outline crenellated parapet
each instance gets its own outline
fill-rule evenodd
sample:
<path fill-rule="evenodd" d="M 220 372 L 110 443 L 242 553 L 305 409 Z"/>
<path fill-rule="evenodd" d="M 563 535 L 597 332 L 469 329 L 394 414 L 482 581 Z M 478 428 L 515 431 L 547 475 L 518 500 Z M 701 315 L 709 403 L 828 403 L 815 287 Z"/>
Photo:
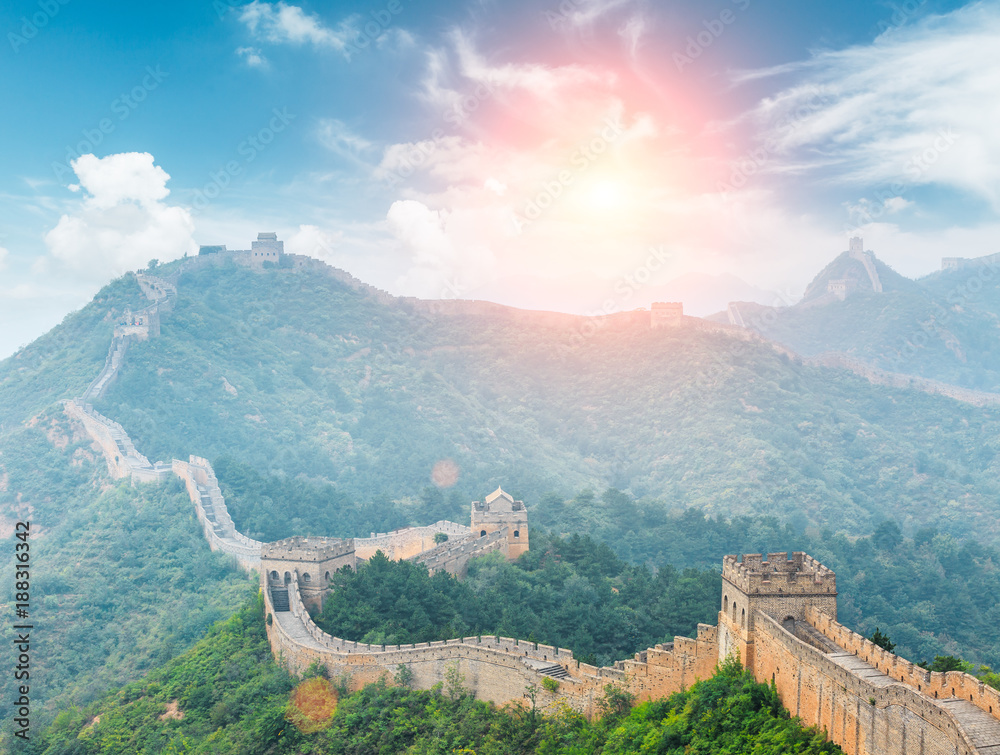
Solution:
<path fill-rule="evenodd" d="M 768 553 L 766 559 L 760 554 L 745 554 L 741 559 L 735 555 L 725 555 L 723 562 L 723 578 L 735 587 L 748 595 L 783 594 L 836 594 L 836 578 L 834 572 L 803 552 L 794 552 L 789 559 L 787 552 Z"/>

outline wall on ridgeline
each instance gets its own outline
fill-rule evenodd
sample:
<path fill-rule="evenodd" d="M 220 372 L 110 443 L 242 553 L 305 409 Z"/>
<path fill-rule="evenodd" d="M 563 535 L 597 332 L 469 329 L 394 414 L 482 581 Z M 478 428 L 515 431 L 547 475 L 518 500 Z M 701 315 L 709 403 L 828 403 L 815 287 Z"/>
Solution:
<path fill-rule="evenodd" d="M 599 713 L 597 705 L 608 683 L 621 684 L 643 700 L 667 696 L 712 675 L 718 657 L 716 628 L 699 624 L 698 639 L 676 638 L 673 644 L 659 645 L 613 667 L 600 668 L 577 662 L 570 650 L 506 637 L 478 636 L 412 645 L 372 645 L 348 641 L 325 634 L 309 617 L 301 598 L 297 576 L 287 585 L 290 611 L 275 614 L 265 579 L 263 583 L 268 636 L 274 657 L 293 672 L 302 673 L 315 661 L 325 666 L 333 679 L 345 677 L 351 690 L 386 677 L 391 679 L 401 663 L 413 672 L 413 686 L 423 690 L 445 681 L 447 672 L 457 664 L 465 685 L 481 699 L 500 704 L 526 700 L 527 688 L 533 684 L 538 688 L 538 704 L 543 707 L 562 701 L 591 718 Z M 569 675 L 559 680 L 559 688 L 554 694 L 543 689 L 541 680 L 559 666 Z"/>
<path fill-rule="evenodd" d="M 184 481 L 190 498 L 195 507 L 197 517 L 211 549 L 232 556 L 244 571 L 250 572 L 260 567 L 262 543 L 247 537 L 236 530 L 222 496 L 213 470 L 207 461 L 191 455 L 189 462 L 173 459 L 171 471 Z"/>
<path fill-rule="evenodd" d="M 506 530 L 498 530 L 478 538 L 468 533 L 463 539 L 445 542 L 432 549 L 413 558 L 414 562 L 424 564 L 432 575 L 440 570 L 461 578 L 466 577 L 468 561 L 472 558 L 499 551 L 507 555 L 509 541 Z"/>
<path fill-rule="evenodd" d="M 390 560 L 405 560 L 431 550 L 439 545 L 433 539 L 439 533 L 447 534 L 449 538 L 469 536 L 471 528 L 443 519 L 429 526 L 405 528 L 388 533 L 374 533 L 368 538 L 354 538 L 354 546 L 358 560 L 368 560 L 380 549 Z"/>
<path fill-rule="evenodd" d="M 823 613 L 811 611 L 806 613 L 809 622 L 826 637 L 848 652 L 870 664 L 886 675 L 929 697 L 936 699 L 957 698 L 969 701 L 979 709 L 1000 721 L 1000 691 L 986 684 L 976 677 L 962 672 L 931 672 L 891 653 L 862 636 L 841 625 Z"/>
<path fill-rule="evenodd" d="M 849 670 L 827 655 L 789 633 L 771 617 L 758 613 L 756 617 L 754 677 L 761 682 L 774 682 L 783 705 L 806 725 L 818 726 L 849 755 L 964 755 L 978 752 L 950 709 L 903 684 L 874 683 L 870 672 Z M 824 616 L 814 609 L 813 615 Z M 821 621 L 833 622 L 828 616 Z"/>
<path fill-rule="evenodd" d="M 843 369 L 853 373 L 873 384 L 902 389 L 918 390 L 927 393 L 941 395 L 958 401 L 976 406 L 994 406 L 1000 404 L 1000 394 L 974 390 L 926 378 L 883 370 L 855 358 L 836 352 L 828 352 L 806 360 L 810 364 L 836 369 Z"/>

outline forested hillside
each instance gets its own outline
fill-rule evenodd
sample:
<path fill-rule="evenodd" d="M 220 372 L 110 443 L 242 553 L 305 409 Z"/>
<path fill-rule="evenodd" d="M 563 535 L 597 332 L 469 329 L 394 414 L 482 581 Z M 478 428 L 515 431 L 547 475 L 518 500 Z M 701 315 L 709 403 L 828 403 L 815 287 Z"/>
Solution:
<path fill-rule="evenodd" d="M 181 275 L 175 312 L 164 319 L 162 336 L 130 347 L 121 378 L 98 409 L 124 424 L 141 451 L 156 460 L 196 453 L 212 459 L 239 529 L 267 541 L 295 534 L 351 536 L 444 518 L 467 522 L 469 502 L 502 483 L 527 502 L 537 548 L 523 564 L 483 567 L 476 580 L 493 573 L 531 602 L 543 594 L 577 595 L 565 605 L 633 625 L 630 611 L 648 612 L 636 632 L 609 639 L 591 633 L 567 640 L 605 660 L 713 617 L 718 601 L 706 588 L 715 579 L 699 572 L 689 597 L 672 593 L 687 567 L 716 570 L 724 553 L 802 549 L 838 571 L 842 622 L 868 634 L 878 625 L 892 636 L 904 656 L 925 661 L 942 652 L 1000 666 L 997 561 L 997 412 L 926 395 L 878 388 L 846 375 L 802 366 L 767 345 L 693 327 L 651 332 L 638 315 L 623 316 L 593 330 L 580 318 L 513 311 L 490 305 L 429 305 L 383 297 L 320 273 L 279 269 L 257 273 L 233 267 Z M 244 596 L 246 579 L 208 551 L 182 487 L 112 485 L 98 451 L 64 417 L 57 400 L 78 395 L 102 367 L 114 322 L 145 303 L 132 276 L 105 287 L 94 302 L 0 365 L 0 536 L 9 550 L 14 520 L 31 519 L 36 562 L 32 593 L 48 640 L 35 687 L 40 722 L 58 705 L 87 701 L 187 648 L 211 622 L 229 614 Z M 575 533 L 587 533 L 617 554 L 605 574 L 555 567 Z M 468 625 L 540 634 L 557 626 L 546 612 L 533 609 L 463 620 Z M 362 629 L 391 632 L 391 615 Z M 672 607 L 655 614 L 651 589 Z M 1 597 L 6 607 L 14 599 L 9 583 Z"/>
<path fill-rule="evenodd" d="M 318 272 L 274 270 L 259 274 L 233 266 L 181 275 L 175 312 L 163 321 L 162 336 L 132 347 L 121 378 L 98 409 L 121 422 L 150 459 L 195 454 L 215 459 L 225 455 L 264 474 L 329 482 L 358 500 L 415 500 L 442 459 L 457 464 L 456 501 L 468 502 L 501 483 L 530 502 L 551 491 L 568 498 L 583 488 L 616 487 L 670 509 L 697 506 L 715 514 L 773 514 L 863 535 L 888 516 L 912 530 L 930 523 L 955 534 L 979 533 L 995 542 L 997 535 L 998 412 L 918 393 L 881 388 L 843 373 L 801 366 L 767 345 L 696 327 L 651 331 L 639 314 L 612 318 L 602 327 L 590 326 L 581 318 L 520 312 L 490 305 L 464 306 L 460 315 L 411 302 L 377 297 Z M 309 516 L 285 507 L 281 513 L 309 528 Z"/>

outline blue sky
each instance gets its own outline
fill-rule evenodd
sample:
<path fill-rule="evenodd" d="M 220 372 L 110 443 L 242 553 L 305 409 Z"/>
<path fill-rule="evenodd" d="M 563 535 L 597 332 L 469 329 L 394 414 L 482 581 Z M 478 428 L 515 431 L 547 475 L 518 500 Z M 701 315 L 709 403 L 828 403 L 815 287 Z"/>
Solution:
<path fill-rule="evenodd" d="M 47 330 L 115 275 L 216 242 L 243 249 L 259 230 L 276 230 L 289 250 L 317 256 L 395 294 L 487 299 L 523 306 L 595 313 L 644 305 L 700 274 L 734 273 L 777 303 L 794 301 L 812 276 L 858 232 L 881 258 L 911 277 L 933 271 L 943 256 L 995 253 L 1000 173 L 1000 57 L 1000 4 L 910 0 L 903 3 L 785 0 L 489 2 L 245 3 L 210 1 L 144 5 L 77 0 L 6 3 L 0 13 L 0 93 L 7 115 L 0 125 L 0 357 Z"/>

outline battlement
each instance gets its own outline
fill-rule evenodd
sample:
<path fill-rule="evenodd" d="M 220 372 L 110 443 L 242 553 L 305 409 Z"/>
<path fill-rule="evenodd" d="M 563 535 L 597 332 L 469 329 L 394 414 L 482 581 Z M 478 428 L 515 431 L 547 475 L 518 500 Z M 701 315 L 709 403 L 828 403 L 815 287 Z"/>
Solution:
<path fill-rule="evenodd" d="M 651 329 L 674 326 L 683 322 L 683 302 L 656 302 L 651 305 L 650 320 Z"/>
<path fill-rule="evenodd" d="M 355 552 L 354 539 L 346 539 L 322 537 L 305 537 L 297 536 L 274 542 L 264 544 L 261 553 L 262 559 L 281 561 L 288 561 L 320 563 Z"/>
<path fill-rule="evenodd" d="M 747 554 L 742 556 L 742 560 L 736 555 L 725 555 L 723 563 L 723 578 L 747 595 L 792 594 L 836 594 L 836 580 L 834 572 L 803 552 L 794 552 L 789 559 L 787 552 L 768 553 L 766 559 L 760 554 Z"/>

